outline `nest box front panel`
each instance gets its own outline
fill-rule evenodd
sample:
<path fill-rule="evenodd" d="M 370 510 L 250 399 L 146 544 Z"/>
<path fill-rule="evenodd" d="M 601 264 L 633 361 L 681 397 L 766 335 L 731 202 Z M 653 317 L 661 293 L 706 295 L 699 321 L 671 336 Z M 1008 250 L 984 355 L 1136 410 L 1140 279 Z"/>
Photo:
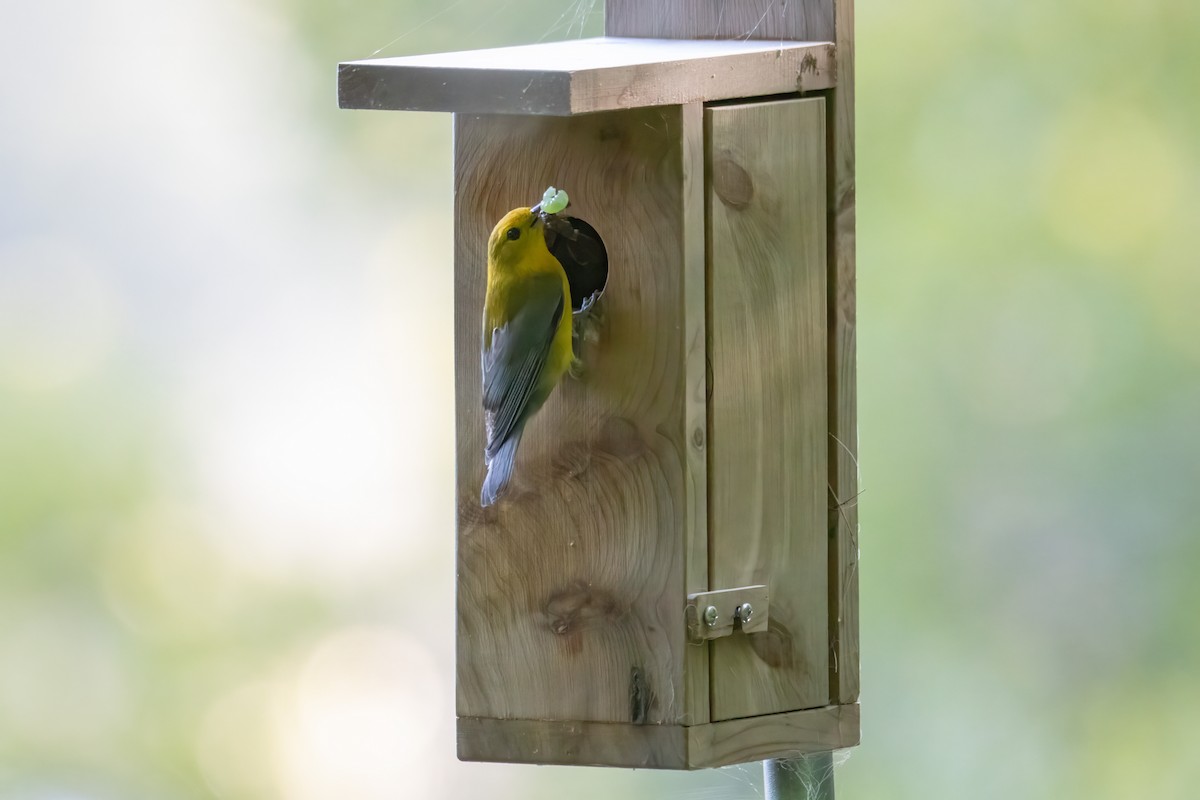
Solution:
<path fill-rule="evenodd" d="M 456 390 L 458 509 L 457 705 L 459 717 L 676 724 L 707 721 L 707 649 L 686 644 L 685 597 L 705 587 L 705 508 L 703 174 L 700 106 L 676 106 L 560 118 L 458 114 L 455 119 L 455 172 Z M 533 204 L 549 184 L 569 190 L 572 213 L 599 231 L 609 255 L 610 279 L 599 308 L 598 339 L 584 343 L 584 379 L 565 378 L 526 429 L 510 491 L 498 504 L 482 510 L 478 498 L 483 474 L 484 427 L 480 394 L 480 328 L 486 276 L 486 242 L 492 226 L 512 207 Z"/>
<path fill-rule="evenodd" d="M 714 589 L 762 584 L 769 586 L 769 628 L 765 631 L 716 639 L 711 642 L 711 719 L 726 720 L 824 706 L 829 702 L 829 643 L 827 577 L 827 486 L 826 201 L 825 100 L 818 97 L 709 107 L 705 112 L 710 299 L 709 350 L 713 374 L 710 400 L 710 583 Z"/>

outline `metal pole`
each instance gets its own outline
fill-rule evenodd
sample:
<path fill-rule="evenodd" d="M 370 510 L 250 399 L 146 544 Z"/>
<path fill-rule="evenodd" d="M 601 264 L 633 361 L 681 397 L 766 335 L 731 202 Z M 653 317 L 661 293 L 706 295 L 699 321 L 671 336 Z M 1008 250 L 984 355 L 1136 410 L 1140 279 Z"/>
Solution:
<path fill-rule="evenodd" d="M 788 758 L 770 759 L 763 761 L 765 800 L 834 800 L 833 764 L 831 751 Z"/>

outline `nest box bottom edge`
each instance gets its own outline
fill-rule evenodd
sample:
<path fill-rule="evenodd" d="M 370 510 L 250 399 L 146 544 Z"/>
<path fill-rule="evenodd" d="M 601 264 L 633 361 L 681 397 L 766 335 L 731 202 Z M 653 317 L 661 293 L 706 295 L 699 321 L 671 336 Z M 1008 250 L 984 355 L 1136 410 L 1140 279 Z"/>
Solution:
<path fill-rule="evenodd" d="M 854 703 L 692 725 L 641 725 L 621 723 L 459 717 L 457 721 L 457 758 L 466 761 L 682 770 L 710 768 L 752 761 L 830 751 L 855 746 L 860 740 L 860 705 Z"/>

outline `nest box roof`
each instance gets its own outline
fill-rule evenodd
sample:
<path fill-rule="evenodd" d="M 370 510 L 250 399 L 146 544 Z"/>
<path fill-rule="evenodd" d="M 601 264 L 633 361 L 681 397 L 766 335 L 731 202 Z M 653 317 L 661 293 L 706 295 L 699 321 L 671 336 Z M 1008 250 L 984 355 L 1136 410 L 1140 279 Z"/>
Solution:
<path fill-rule="evenodd" d="M 826 42 L 655 39 L 602 37 L 533 45 L 347 62 L 339 65 L 338 84 L 339 105 L 343 108 L 364 109 L 560 115 L 749 97 L 823 89 L 833 86 L 833 44 Z"/>

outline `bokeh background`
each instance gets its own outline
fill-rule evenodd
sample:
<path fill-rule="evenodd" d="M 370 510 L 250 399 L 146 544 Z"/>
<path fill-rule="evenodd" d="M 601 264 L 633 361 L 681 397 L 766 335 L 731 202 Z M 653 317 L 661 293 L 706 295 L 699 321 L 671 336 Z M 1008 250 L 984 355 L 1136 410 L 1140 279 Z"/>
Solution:
<path fill-rule="evenodd" d="M 461 764 L 454 759 L 450 117 L 337 111 L 333 67 L 338 60 L 596 35 L 602 28 L 602 2 L 527 0 L 46 0 L 5 4 L 0 39 L 0 799 L 256 798 L 750 798 L 762 796 L 756 767 L 687 774 Z M 864 743 L 837 771 L 843 798 L 1194 798 L 1200 782 L 1200 587 L 1200 5 L 1192 0 L 859 0 L 857 7 L 862 599 Z"/>

